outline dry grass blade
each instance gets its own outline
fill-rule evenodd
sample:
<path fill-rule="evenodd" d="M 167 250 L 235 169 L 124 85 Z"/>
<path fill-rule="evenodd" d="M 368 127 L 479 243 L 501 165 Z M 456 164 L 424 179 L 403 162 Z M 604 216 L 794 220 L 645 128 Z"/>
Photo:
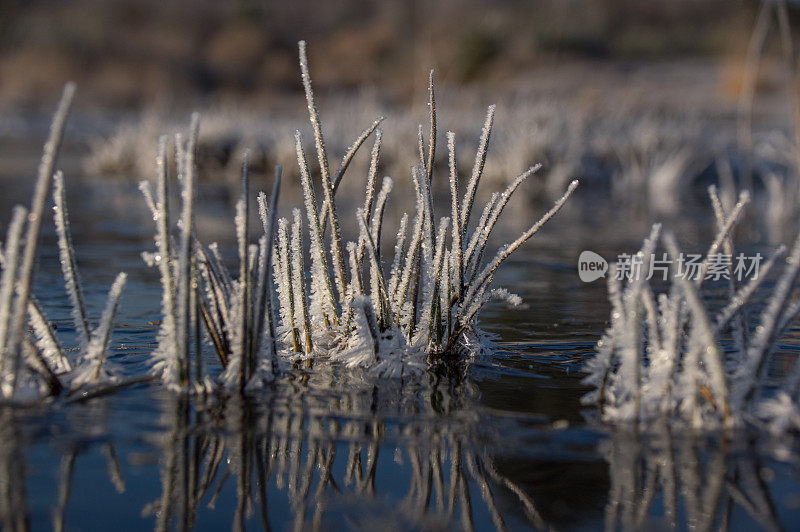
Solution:
<path fill-rule="evenodd" d="M 193 273 L 192 249 L 194 225 L 194 206 L 196 191 L 196 175 L 197 171 L 196 160 L 197 139 L 199 134 L 199 114 L 193 113 L 189 140 L 185 151 L 182 167 L 183 173 L 179 175 L 182 182 L 182 194 L 183 210 L 181 217 L 181 228 L 178 258 L 177 293 L 177 320 L 176 327 L 179 351 L 176 355 L 178 376 L 180 387 L 186 387 L 189 383 L 189 370 L 190 336 L 191 293 L 193 282 Z"/>
<path fill-rule="evenodd" d="M 247 377 L 252 374 L 255 368 L 255 360 L 251 353 L 249 344 L 252 319 L 251 304 L 251 278 L 248 257 L 249 215 L 249 154 L 245 150 L 242 160 L 242 191 L 240 199 L 237 204 L 236 229 L 239 257 L 238 304 L 238 311 L 239 323 L 237 324 L 238 330 L 234 337 L 239 339 L 234 355 L 240 357 L 239 367 L 240 371 L 239 380 L 240 389 L 243 390 L 247 382 Z"/>
<path fill-rule="evenodd" d="M 16 206 L 13 210 L 11 220 L 8 226 L 6 243 L 3 255 L 3 266 L 2 280 L 0 284 L 0 349 L 3 355 L 8 355 L 8 338 L 12 322 L 13 301 L 18 268 L 21 237 L 28 210 L 21 206 Z M 0 361 L 0 375 L 5 376 L 8 362 L 6 356 L 1 356 Z"/>
<path fill-rule="evenodd" d="M 452 247 L 453 253 L 452 258 L 453 262 L 452 267 L 453 272 L 454 298 L 459 298 L 462 290 L 463 268 L 463 253 L 462 234 L 460 224 L 461 217 L 459 209 L 458 190 L 458 179 L 455 149 L 455 134 L 449 131 L 447 135 L 449 159 L 450 183 L 451 204 L 452 234 Z"/>
<path fill-rule="evenodd" d="M 432 69 L 429 74 L 429 99 L 428 103 L 430 120 L 429 141 L 429 149 L 426 164 L 428 186 L 431 186 L 432 180 L 433 168 L 435 161 L 436 137 L 436 106 L 434 84 L 434 72 Z"/>

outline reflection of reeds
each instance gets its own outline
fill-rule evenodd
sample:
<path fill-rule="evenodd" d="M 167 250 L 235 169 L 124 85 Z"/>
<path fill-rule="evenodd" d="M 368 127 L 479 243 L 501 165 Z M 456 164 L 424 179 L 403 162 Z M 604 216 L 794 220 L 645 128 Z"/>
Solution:
<path fill-rule="evenodd" d="M 356 410 L 343 417 L 334 411 L 295 406 L 304 397 L 300 392 L 287 403 L 270 394 L 263 409 L 234 396 L 222 403 L 201 402 L 195 411 L 183 397 L 169 400 L 165 406 L 169 428 L 163 439 L 162 491 L 160 499 L 147 506 L 144 513 L 156 515 L 156 529 L 192 528 L 203 505 L 213 509 L 223 490 L 235 490 L 237 503 L 231 508 L 232 529 L 242 530 L 254 514 L 266 530 L 270 527 L 269 485 L 286 495 L 294 529 L 320 529 L 330 513 L 344 502 L 370 508 L 368 501 L 378 502 L 389 495 L 401 499 L 391 513 L 409 526 L 457 526 L 471 530 L 476 512 L 488 514 L 498 529 L 506 528 L 502 510 L 495 498 L 509 492 L 534 526 L 546 526 L 529 496 L 513 482 L 499 473 L 488 454 L 480 451 L 470 427 L 434 423 L 430 431 L 418 431 L 412 423 L 400 432 L 395 461 L 402 460 L 409 479 L 379 481 L 380 455 L 388 427 L 380 415 Z M 385 521 L 388 515 L 371 515 L 369 509 L 364 515 L 350 515 L 352 525 L 373 526 Z M 363 397 L 356 393 L 344 397 L 352 409 Z"/>
<path fill-rule="evenodd" d="M 637 530 L 661 526 L 671 529 L 677 528 L 681 522 L 690 523 L 699 530 L 728 529 L 734 507 L 740 507 L 761 527 L 768 530 L 782 530 L 769 486 L 764 478 L 762 459 L 752 443 L 745 443 L 741 450 L 723 436 L 710 442 L 691 434 L 673 432 L 667 424 L 660 424 L 645 436 L 623 430 L 612 434 L 610 439 L 604 444 L 611 480 L 605 519 L 606 529 Z M 658 500 L 663 507 L 663 516 L 655 518 L 653 514 Z"/>
<path fill-rule="evenodd" d="M 486 442 L 485 418 L 473 417 L 467 382 L 456 383 L 445 380 L 430 389 L 404 390 L 400 387 L 375 394 L 367 393 L 375 382 L 342 384 L 332 396 L 321 397 L 316 390 L 287 382 L 253 402 L 238 396 L 193 400 L 184 394 L 162 394 L 160 429 L 146 436 L 159 460 L 160 484 L 143 493 L 139 478 L 150 479 L 149 469 L 115 453 L 115 441 L 98 422 L 107 403 L 94 401 L 82 415 L 88 425 L 69 424 L 58 445 L 39 441 L 61 455 L 61 467 L 51 472 L 55 480 L 50 499 L 53 530 L 66 530 L 92 516 L 74 513 L 92 498 L 83 488 L 84 482 L 106 483 L 88 455 L 103 455 L 109 487 L 126 494 L 126 480 L 139 485 L 129 495 L 150 500 L 141 510 L 157 530 L 201 528 L 211 511 L 239 531 L 251 526 L 320 530 L 341 524 L 353 528 L 382 528 L 393 523 L 410 529 L 445 528 L 473 529 L 486 522 L 501 530 L 526 525 L 540 530 L 556 526 L 539 507 L 530 490 L 553 487 L 549 481 L 538 487 L 518 483 L 525 475 L 506 477 L 492 453 L 508 451 L 509 441 Z M 704 530 L 725 528 L 732 515 L 747 516 L 764 529 L 778 530 L 783 526 L 777 510 L 788 495 L 785 480 L 771 480 L 772 454 L 785 456 L 785 450 L 773 449 L 774 440 L 730 438 L 728 434 L 700 435 L 658 421 L 645 433 L 618 427 L 601 438 L 598 451 L 607 462 L 610 478 L 604 517 L 607 529 L 678 528 L 685 522 Z M 29 505 L 27 483 L 43 473 L 26 462 L 41 459 L 37 446 L 39 427 L 20 422 L 18 409 L 6 408 L 0 414 L 3 436 L 0 440 L 0 526 L 8 530 L 27 530 L 40 522 L 44 493 L 37 492 Z M 431 416 L 428 394 L 448 394 L 446 417 Z M 113 504 L 131 504 L 126 498 L 118 498 Z"/>
<path fill-rule="evenodd" d="M 0 518 L 4 530 L 17 531 L 26 531 L 30 529 L 29 512 L 27 501 L 25 482 L 25 463 L 22 452 L 22 444 L 18 428 L 14 418 L 14 412 L 8 408 L 4 408 L 0 417 L 2 421 L 0 425 L 2 433 L 0 437 Z"/>

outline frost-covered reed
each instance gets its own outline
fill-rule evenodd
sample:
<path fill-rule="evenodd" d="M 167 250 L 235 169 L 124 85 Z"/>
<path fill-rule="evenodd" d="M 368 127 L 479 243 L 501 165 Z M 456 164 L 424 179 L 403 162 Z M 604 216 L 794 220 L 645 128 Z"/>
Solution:
<path fill-rule="evenodd" d="M 777 345 L 800 310 L 800 302 L 796 295 L 800 270 L 800 237 L 791 247 L 763 310 L 757 311 L 752 297 L 785 253 L 785 248 L 779 247 L 751 278 L 739 285 L 735 261 L 719 263 L 719 256 L 735 257 L 731 233 L 749 200 L 749 195 L 743 192 L 734 207 L 727 211 L 711 186 L 710 193 L 719 231 L 692 278 L 674 269 L 682 256 L 675 237 L 656 224 L 635 259 L 640 269 L 632 275 L 617 275 L 619 264 L 609 274 L 609 295 L 612 307 L 611 324 L 598 344 L 598 352 L 587 364 L 586 382 L 595 389 L 584 397 L 584 402 L 598 407 L 605 421 L 647 424 L 662 419 L 698 428 L 766 421 L 774 431 L 800 430 L 800 361 L 794 359 L 788 372 L 779 378 L 778 391 L 773 390 L 769 372 Z M 716 272 L 728 278 L 728 296 L 721 310 L 709 304 L 702 292 L 702 285 L 713 263 Z M 657 295 L 648 278 L 653 256 L 669 260 L 671 282 L 667 291 Z M 667 252 L 659 256 L 655 252 L 660 241 Z M 723 348 L 728 341 L 733 347 L 727 351 Z"/>
<path fill-rule="evenodd" d="M 72 242 L 63 174 L 54 170 L 75 88 L 73 84 L 67 84 L 53 121 L 38 171 L 31 208 L 15 206 L 0 259 L 2 274 L 0 281 L 0 393 L 5 402 L 27 402 L 45 396 L 91 389 L 95 392 L 108 385 L 119 386 L 122 380 L 107 357 L 112 326 L 126 279 L 124 272 L 118 275 L 110 291 L 105 309 L 97 326 L 92 327 L 89 320 Z M 78 342 L 77 354 L 67 355 L 33 293 L 33 277 L 44 211 L 51 188 L 53 189 L 54 217 L 62 271 Z"/>
<path fill-rule="evenodd" d="M 300 66 L 314 142 L 314 164 L 310 163 L 299 130 L 295 135 L 296 156 L 304 199 L 305 220 L 297 208 L 290 218 L 276 219 L 280 169 L 269 208 L 263 193 L 257 198 L 264 231 L 256 244 L 250 244 L 249 212 L 251 204 L 247 158 L 242 167 L 242 195 L 237 205 L 235 220 L 239 260 L 238 273 L 232 274 L 225 268 L 216 243 L 205 248 L 194 235 L 191 207 L 197 173 L 195 155 L 198 132 L 196 120 L 186 146 L 176 139 L 178 176 L 182 192 L 183 214 L 179 224 L 180 247 L 172 242 L 168 205 L 165 144 L 162 139 L 157 160 L 157 190 L 154 197 L 149 183 L 140 185 L 157 225 L 156 252 L 144 256 L 160 269 L 163 290 L 162 309 L 164 316 L 155 357 L 155 370 L 171 388 L 187 389 L 191 380 L 203 386 L 211 383 L 202 372 L 200 350 L 195 350 L 196 369 L 191 370 L 189 338 L 192 311 L 202 318 L 206 335 L 216 352 L 222 369 L 218 382 L 228 389 L 243 389 L 267 381 L 289 363 L 312 365 L 315 360 L 329 360 L 370 369 L 383 376 L 401 376 L 444 358 L 460 359 L 485 347 L 476 317 L 491 298 L 518 304 L 520 298 L 490 285 L 499 266 L 556 214 L 578 184 L 574 180 L 552 208 L 516 240 L 500 248 L 494 256 L 487 255 L 491 234 L 515 190 L 538 169 L 538 165 L 523 172 L 501 193 L 493 194 L 476 221 L 471 215 L 484 169 L 493 125 L 494 106 L 489 107 L 466 188 L 460 192 L 454 133 L 447 134 L 450 205 L 448 216 L 435 219 L 433 193 L 438 123 L 432 71 L 429 86 L 429 122 L 427 139 L 419 126 L 417 158 L 410 170 L 415 200 L 413 216 L 404 213 L 395 237 L 393 258 L 382 257 L 384 214 L 395 180 L 386 176 L 377 187 L 382 138 L 380 117 L 364 130 L 343 155 L 336 171 L 332 170 L 324 132 L 314 96 L 304 42 L 300 43 Z M 373 136 L 363 204 L 353 213 L 358 233 L 346 239 L 336 193 L 356 152 Z M 273 308 L 273 282 L 279 296 Z M 189 296 L 182 287 L 193 286 Z M 195 338 L 202 333 L 195 325 Z"/>
<path fill-rule="evenodd" d="M 248 160 L 245 152 L 242 165 L 242 193 L 236 207 L 236 232 L 239 255 L 239 271 L 236 281 L 229 273 L 215 244 L 205 247 L 198 241 L 194 226 L 194 205 L 196 193 L 196 145 L 199 128 L 199 114 L 192 117 L 191 133 L 185 144 L 180 136 L 175 138 L 177 170 L 182 209 L 176 224 L 178 240 L 173 238 L 169 207 L 169 179 L 166 160 L 166 138 L 161 138 L 156 165 L 155 196 L 150 182 L 144 181 L 139 185 L 156 224 L 156 252 L 145 253 L 143 257 L 152 266 L 158 266 L 162 288 L 162 321 L 158 336 L 159 344 L 153 355 L 155 372 L 171 389 L 188 389 L 191 385 L 201 390 L 209 390 L 214 384 L 204 370 L 200 340 L 202 320 L 207 335 L 218 356 L 223 371 L 220 379 L 226 387 L 241 389 L 257 386 L 272 378 L 276 369 L 276 352 L 274 341 L 270 268 L 274 219 L 281 178 L 281 168 L 277 169 L 271 204 L 268 210 L 263 192 L 259 197 L 260 210 L 264 221 L 264 234 L 256 245 L 247 245 L 250 195 Z"/>
<path fill-rule="evenodd" d="M 506 258 L 533 235 L 558 211 L 578 184 L 573 181 L 553 208 L 513 243 L 502 247 L 491 260 L 484 257 L 490 235 L 512 194 L 538 167 L 530 168 L 515 179 L 502 194 L 493 194 L 476 225 L 470 223 L 477 190 L 484 171 L 494 116 L 494 106 L 489 107 L 469 179 L 460 199 L 454 133 L 447 132 L 451 215 L 435 219 L 433 185 L 438 124 L 432 71 L 429 86 L 429 120 L 427 140 L 419 126 L 417 162 L 410 169 L 416 204 L 412 219 L 407 213 L 402 216 L 391 262 L 382 258 L 383 213 L 395 182 L 387 176 L 376 191 L 376 171 L 382 137 L 377 121 L 362 134 L 344 158 L 340 169 L 374 130 L 375 138 L 366 183 L 364 205 L 354 213 L 359 233 L 343 246 L 335 193 L 343 172 L 337 171 L 337 181 L 331 181 L 326 145 L 311 83 L 304 43 L 300 42 L 300 62 L 320 177 L 315 185 L 299 131 L 295 137 L 297 159 L 305 198 L 311 265 L 307 287 L 303 277 L 289 272 L 303 272 L 301 238 L 293 238 L 289 254 L 284 243 L 278 249 L 279 289 L 282 327 L 292 339 L 288 350 L 305 359 L 328 356 L 347 365 L 370 367 L 382 375 L 399 376 L 439 357 L 460 357 L 480 343 L 481 332 L 476 326 L 476 316 L 487 301 L 498 297 L 517 304 L 518 298 L 501 289 L 489 288 L 495 271 Z M 303 344 L 295 339 L 300 334 L 310 340 Z M 298 228 L 301 220 L 295 214 L 293 227 Z M 280 220 L 279 226 L 288 227 L 288 220 Z M 315 187 L 322 187 L 321 201 Z M 331 236 L 325 240 L 329 223 Z"/>
<path fill-rule="evenodd" d="M 432 71 L 429 86 L 429 123 L 427 145 L 420 125 L 418 136 L 418 159 L 410 171 L 416 198 L 415 214 L 409 226 L 409 214 L 403 215 L 394 248 L 395 252 L 389 271 L 385 270 L 381 254 L 383 212 L 393 185 L 392 178 L 384 178 L 380 191 L 375 195 L 375 172 L 381 139 L 378 129 L 367 181 L 364 206 L 355 212 L 360 234 L 346 245 L 350 267 L 349 279 L 344 267 L 336 201 L 327 174 L 327 155 L 309 76 L 304 43 L 300 44 L 301 67 L 320 169 L 325 211 L 320 219 L 313 182 L 299 132 L 296 136 L 298 163 L 306 199 L 306 208 L 311 238 L 311 335 L 320 337 L 317 354 L 327 353 L 349 365 L 373 366 L 380 374 L 398 376 L 408 369 L 422 366 L 424 357 L 460 356 L 481 334 L 474 324 L 477 314 L 488 300 L 497 297 L 517 303 L 519 299 L 502 290 L 488 288 L 499 265 L 557 212 L 577 185 L 574 181 L 551 210 L 517 240 L 499 250 L 493 259 L 484 261 L 484 253 L 492 230 L 513 192 L 536 168 L 525 171 L 501 194 L 495 194 L 487 204 L 477 225 L 471 227 L 470 219 L 479 183 L 483 174 L 494 117 L 494 106 L 489 107 L 463 200 L 459 198 L 454 133 L 447 133 L 451 206 L 450 215 L 435 219 L 432 187 L 433 183 L 437 128 L 435 96 Z M 328 251 L 323 241 L 326 216 L 331 220 L 331 237 Z M 291 301 L 282 296 L 281 307 L 291 307 Z"/>

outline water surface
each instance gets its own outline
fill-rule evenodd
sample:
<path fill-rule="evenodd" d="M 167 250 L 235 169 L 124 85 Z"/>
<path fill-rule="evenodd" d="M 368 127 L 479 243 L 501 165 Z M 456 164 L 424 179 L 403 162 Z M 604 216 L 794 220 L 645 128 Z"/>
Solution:
<path fill-rule="evenodd" d="M 554 528 L 558 529 L 635 528 L 791 528 L 800 518 L 798 444 L 753 431 L 726 434 L 695 434 L 659 426 L 646 433 L 603 427 L 580 405 L 582 366 L 605 327 L 608 308 L 604 281 L 582 284 L 575 267 L 580 250 L 591 249 L 609 258 L 634 250 L 648 223 L 630 221 L 626 231 L 617 230 L 626 217 L 591 197 L 577 196 L 575 207 L 553 222 L 504 268 L 494 281 L 524 297 L 521 309 L 492 304 L 481 316 L 481 327 L 500 336 L 498 352 L 468 367 L 440 368 L 418 379 L 387 381 L 339 368 L 293 371 L 252 401 L 222 397 L 189 400 L 143 382 L 110 396 L 70 402 L 61 398 L 34 408 L 0 410 L 0 515 L 7 529 L 107 530 L 165 528 L 217 530 L 235 526 L 278 529 L 369 529 Z M 130 277 L 112 340 L 112 359 L 129 376 L 144 374 L 156 334 L 160 296 L 157 272 L 145 266 L 139 253 L 152 247 L 152 228 L 134 184 L 76 181 L 68 184 L 74 239 L 91 316 L 98 318 L 108 288 L 120 269 Z M 74 334 L 58 265 L 54 234 L 48 223 L 43 240 L 35 290 L 64 345 L 74 345 Z M 230 194 L 206 184 L 200 193 L 204 231 L 231 249 Z M 7 213 L 13 201 L 27 202 L 29 190 L 6 180 L 0 210 Z M 680 235 L 690 246 L 702 241 L 702 230 Z M 702 225 L 697 219 L 674 224 L 677 228 Z M 784 347 L 790 357 L 797 351 L 790 338 Z M 531 220 L 544 207 L 529 206 Z"/>

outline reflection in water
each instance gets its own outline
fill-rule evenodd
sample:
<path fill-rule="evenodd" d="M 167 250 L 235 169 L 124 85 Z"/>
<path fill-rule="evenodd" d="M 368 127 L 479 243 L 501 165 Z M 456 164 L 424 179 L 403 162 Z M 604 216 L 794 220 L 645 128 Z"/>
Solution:
<path fill-rule="evenodd" d="M 498 489 L 512 491 L 533 525 L 544 526 L 533 503 L 519 487 L 499 473 L 487 453 L 480 450 L 477 428 L 468 416 L 455 422 L 431 418 L 421 411 L 420 394 L 395 389 L 401 396 L 393 414 L 381 405 L 387 400 L 386 390 L 360 389 L 328 401 L 306 395 L 294 387 L 286 396 L 272 395 L 256 406 L 234 397 L 192 408 L 184 397 L 165 406 L 164 416 L 170 427 L 162 439 L 161 497 L 147 508 L 156 516 L 156 529 L 191 529 L 195 524 L 200 503 L 213 507 L 226 484 L 235 484 L 236 500 L 231 526 L 240 531 L 254 514 L 265 530 L 271 527 L 269 484 L 286 495 L 293 529 L 318 529 L 330 518 L 342 518 L 347 525 L 362 528 L 390 524 L 418 528 L 438 528 L 452 524 L 465 529 L 474 529 L 473 513 L 487 512 L 496 528 L 505 528 L 505 521 L 496 501 Z M 443 406 L 441 391 L 433 390 L 428 397 L 441 402 L 435 408 L 456 408 L 462 397 L 446 397 L 450 406 Z M 403 464 L 403 478 L 387 478 L 379 469 Z M 397 444 L 390 464 L 381 456 L 386 438 Z M 382 507 L 387 485 L 396 504 Z M 402 422 L 402 415 L 414 413 L 414 422 Z"/>
<path fill-rule="evenodd" d="M 138 526 L 157 530 L 209 528 L 206 519 L 210 510 L 234 529 L 321 529 L 333 524 L 353 528 L 480 528 L 488 524 L 500 529 L 521 524 L 545 527 L 530 495 L 497 469 L 489 453 L 488 433 L 476 411 L 474 384 L 430 376 L 432 383 L 376 383 L 319 372 L 312 374 L 296 373 L 254 401 L 237 396 L 200 398 L 167 394 L 153 389 L 160 413 L 157 426 L 143 434 L 154 460 L 133 457 L 134 453 L 116 453 L 113 404 L 117 397 L 98 398 L 65 406 L 54 416 L 8 409 L 0 410 L 0 506 L 3 530 L 27 530 L 41 526 L 41 503 L 26 498 L 26 480 L 40 465 L 49 469 L 58 486 L 47 503 L 55 531 L 74 529 L 75 508 L 85 508 L 88 497 L 93 512 L 116 512 L 119 507 L 100 508 L 93 499 L 102 489 L 102 469 L 89 472 L 92 490 L 81 489 L 81 467 L 88 467 L 80 455 L 103 455 L 106 475 L 120 496 L 118 505 L 137 504 L 143 518 Z M 38 434 L 65 432 L 55 445 L 61 459 L 36 463 Z M 143 468 L 158 471 L 158 481 L 140 493 L 142 502 L 136 502 L 136 493 L 126 493 L 126 477 L 135 483 Z M 41 502 L 41 491 L 30 495 Z"/>
<path fill-rule="evenodd" d="M 778 496 L 784 498 L 797 493 L 796 475 L 790 485 L 791 493 L 774 478 L 774 473 L 767 463 L 771 453 L 786 457 L 786 447 L 765 452 L 764 443 L 747 437 L 725 435 L 701 436 L 692 433 L 673 434 L 667 426 L 641 437 L 628 432 L 618 432 L 603 444 L 605 457 L 609 464 L 611 482 L 606 509 L 606 529 L 694 528 L 698 530 L 725 529 L 757 526 L 766 530 L 780 530 L 784 529 L 777 511 Z"/>
<path fill-rule="evenodd" d="M 29 528 L 25 480 L 25 470 L 20 443 L 20 435 L 13 417 L 14 413 L 11 409 L 5 408 L 0 411 L 0 514 L 4 530 L 25 530 Z"/>
<path fill-rule="evenodd" d="M 221 529 L 397 529 L 570 528 L 601 525 L 604 499 L 606 529 L 696 528 L 701 530 L 758 527 L 775 530 L 789 526 L 797 511 L 788 501 L 797 495 L 796 444 L 784 441 L 782 447 L 753 435 L 701 435 L 662 428 L 644 435 L 620 430 L 605 434 L 581 428 L 547 432 L 527 418 L 514 419 L 511 431 L 497 427 L 503 423 L 482 409 L 474 382 L 430 376 L 429 383 L 376 383 L 319 371 L 311 375 L 297 372 L 254 401 L 235 396 L 201 398 L 171 395 L 150 388 L 157 410 L 141 417 L 150 420 L 143 433 L 131 437 L 145 442 L 138 452 L 115 424 L 117 395 L 64 406 L 55 413 L 0 409 L 0 515 L 3 530 L 54 529 L 104 528 L 94 521 L 96 512 L 133 514 L 128 526 L 155 530 Z M 43 468 L 52 469 L 52 496 L 45 500 L 32 478 Z M 106 476 L 117 494 L 108 507 L 99 507 L 96 499 Z M 37 438 L 50 443 L 56 433 L 58 460 L 42 457 Z M 553 511 L 567 501 L 567 512 Z M 527 434 L 527 441 L 506 436 Z M 589 442 L 576 454 L 579 441 Z M 570 442 L 553 449 L 557 440 Z"/>
<path fill-rule="evenodd" d="M 312 374 L 297 372 L 254 401 L 235 396 L 200 398 L 167 394 L 154 389 L 130 393 L 139 409 L 141 394 L 152 392 L 156 410 L 142 415 L 144 433 L 128 437 L 114 424 L 120 396 L 98 398 L 49 411 L 0 410 L 0 517 L 4 530 L 52 529 L 104 528 L 93 521 L 97 513 L 134 512 L 129 526 L 155 530 L 291 528 L 297 530 L 330 528 L 381 529 L 570 528 L 599 525 L 603 515 L 594 512 L 605 504 L 606 529 L 698 528 L 702 530 L 747 528 L 782 529 L 797 516 L 790 497 L 797 497 L 796 444 L 783 441 L 783 447 L 755 435 L 701 435 L 662 428 L 644 435 L 620 430 L 604 434 L 582 428 L 553 431 L 524 416 L 510 421 L 510 430 L 482 407 L 473 381 L 430 376 L 430 383 L 382 383 L 318 371 Z M 117 495 L 107 508 L 98 506 L 96 499 L 106 476 Z M 43 487 L 31 479 L 49 469 L 52 497 L 42 498 Z M 48 442 L 48 451 L 56 450 L 58 459 L 43 456 L 36 440 Z M 131 438 L 145 442 L 134 452 Z M 593 464 L 606 460 L 599 476 Z M 567 503 L 568 512 L 553 511 Z"/>
<path fill-rule="evenodd" d="M 57 501 L 53 513 L 53 531 L 62 532 L 67 529 L 65 525 L 66 519 L 66 511 L 72 490 L 72 482 L 74 469 L 79 450 L 73 445 L 62 458 L 60 469 L 59 488 Z M 106 442 L 101 445 L 101 450 L 106 460 L 107 466 L 107 476 L 117 492 L 121 494 L 125 492 L 125 485 L 115 447 L 111 444 Z"/>

